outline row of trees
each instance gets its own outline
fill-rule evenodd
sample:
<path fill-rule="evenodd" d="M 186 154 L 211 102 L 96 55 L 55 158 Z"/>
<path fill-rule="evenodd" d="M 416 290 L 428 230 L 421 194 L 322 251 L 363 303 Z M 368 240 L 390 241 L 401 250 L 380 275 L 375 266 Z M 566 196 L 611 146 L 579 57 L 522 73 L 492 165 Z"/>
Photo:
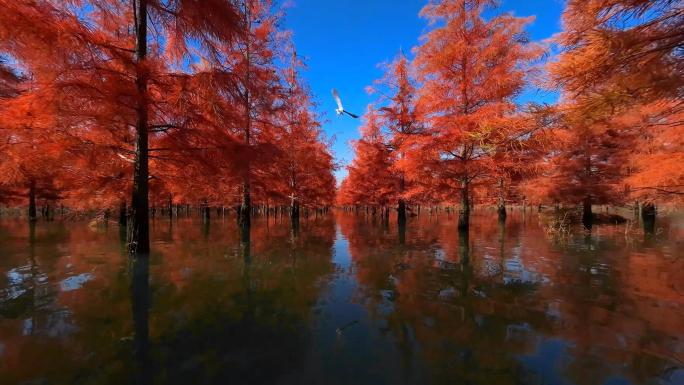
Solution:
<path fill-rule="evenodd" d="M 590 206 L 641 201 L 645 216 L 655 218 L 655 203 L 679 201 L 684 192 L 684 57 L 684 9 L 678 0 L 568 0 L 563 16 L 564 30 L 551 40 L 560 53 L 548 61 L 544 60 L 550 48 L 529 41 L 524 29 L 533 19 L 501 14 L 488 18 L 482 15 L 496 2 L 485 0 L 443 0 L 429 3 L 420 14 L 428 19 L 431 29 L 422 38 L 412 63 L 402 54 L 388 66 L 386 75 L 370 89 L 379 95 L 378 102 L 368 108 L 360 139 L 355 144 L 355 158 L 337 196 L 339 204 L 398 208 L 398 221 L 406 221 L 406 202 L 416 205 L 460 204 L 458 227 L 467 230 L 472 202 L 498 205 L 499 218 L 506 219 L 506 203 L 567 204 L 583 206 L 583 221 L 589 228 L 594 217 Z M 515 101 L 532 84 L 561 92 L 557 105 L 519 104 Z"/>
<path fill-rule="evenodd" d="M 240 223 L 248 230 L 254 205 L 287 206 L 297 220 L 300 206 L 317 207 L 330 205 L 335 197 L 334 161 L 315 114 L 309 91 L 298 75 L 302 66 L 287 32 L 278 29 L 282 14 L 269 0 L 160 1 L 156 0 L 18 1 L 0 0 L 0 184 L 0 203 L 29 205 L 29 217 L 36 218 L 36 202 L 54 206 L 57 202 L 75 209 L 119 210 L 128 221 L 130 251 L 138 253 L 149 252 L 149 207 L 164 207 L 169 212 L 180 203 L 208 207 L 225 206 L 237 208 Z"/>

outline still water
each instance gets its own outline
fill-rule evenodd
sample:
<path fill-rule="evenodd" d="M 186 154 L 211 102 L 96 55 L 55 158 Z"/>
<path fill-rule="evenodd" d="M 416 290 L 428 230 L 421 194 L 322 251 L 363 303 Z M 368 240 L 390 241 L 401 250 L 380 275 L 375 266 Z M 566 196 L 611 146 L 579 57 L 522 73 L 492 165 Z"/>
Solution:
<path fill-rule="evenodd" d="M 542 229 L 536 213 L 513 213 L 502 227 L 492 213 L 476 212 L 469 238 L 458 236 L 453 217 L 444 213 L 411 218 L 405 230 L 362 215 L 338 212 L 332 215 L 305 220 L 293 231 L 287 218 L 256 218 L 249 240 L 241 237 L 232 218 L 215 218 L 207 225 L 191 217 L 153 222 L 153 253 L 149 259 L 127 259 L 117 227 L 75 222 L 40 222 L 34 227 L 19 219 L 0 219 L 0 384 L 479 384 L 486 385 L 509 384 L 684 384 L 684 220 L 660 220 L 658 235 L 645 237 L 622 226 L 597 226 L 591 234 L 578 232 L 567 238 L 549 238 Z"/>

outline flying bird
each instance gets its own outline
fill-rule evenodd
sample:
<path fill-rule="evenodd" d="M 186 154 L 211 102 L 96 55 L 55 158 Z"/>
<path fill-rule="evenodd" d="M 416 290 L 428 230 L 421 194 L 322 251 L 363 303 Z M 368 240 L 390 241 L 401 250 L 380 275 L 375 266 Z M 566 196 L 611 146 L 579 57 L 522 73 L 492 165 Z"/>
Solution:
<path fill-rule="evenodd" d="M 336 89 L 332 89 L 332 94 L 337 104 L 338 108 L 335 110 L 338 116 L 339 115 L 346 114 L 354 118 L 358 119 L 360 117 L 359 116 L 344 110 L 341 99 Z"/>

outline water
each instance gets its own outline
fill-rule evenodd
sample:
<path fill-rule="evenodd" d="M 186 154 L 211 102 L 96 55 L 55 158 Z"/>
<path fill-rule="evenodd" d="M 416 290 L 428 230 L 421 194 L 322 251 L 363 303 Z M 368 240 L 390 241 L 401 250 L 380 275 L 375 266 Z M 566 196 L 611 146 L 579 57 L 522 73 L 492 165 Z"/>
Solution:
<path fill-rule="evenodd" d="M 540 226 L 536 213 L 513 213 L 503 228 L 491 213 L 476 213 L 468 240 L 458 236 L 453 217 L 444 214 L 411 218 L 405 231 L 367 218 L 339 212 L 331 216 L 303 220 L 299 230 L 291 230 L 288 219 L 256 219 L 249 242 L 241 238 L 232 219 L 213 218 L 208 227 L 195 219 L 155 220 L 153 227 L 153 253 L 149 259 L 130 260 L 125 256 L 117 227 L 75 222 L 41 222 L 32 228 L 22 220 L 0 219 L 0 384 L 7 384 L 387 384 L 684 384 L 684 221 L 661 220 L 658 235 L 625 234 L 625 226 L 599 226 L 589 235 L 578 232 L 568 238 L 549 238 Z"/>

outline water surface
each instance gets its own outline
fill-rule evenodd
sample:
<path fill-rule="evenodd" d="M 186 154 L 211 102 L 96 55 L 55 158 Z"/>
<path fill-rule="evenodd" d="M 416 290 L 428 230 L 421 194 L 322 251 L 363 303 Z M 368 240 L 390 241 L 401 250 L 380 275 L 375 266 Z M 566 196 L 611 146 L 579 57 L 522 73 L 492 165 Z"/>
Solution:
<path fill-rule="evenodd" d="M 331 216 L 303 219 L 299 229 L 292 229 L 287 218 L 256 218 L 249 239 L 241 236 L 232 218 L 215 218 L 207 225 L 194 218 L 156 219 L 153 224 L 153 253 L 149 258 L 127 259 L 117 227 L 69 221 L 40 222 L 34 226 L 18 219 L 0 219 L 0 383 L 5 384 L 377 384 L 678 384 L 684 384 L 684 221 L 660 220 L 658 234 L 646 237 L 621 226 L 596 226 L 591 234 L 578 231 L 568 238 L 547 237 L 535 213 L 514 212 L 502 226 L 491 212 L 476 212 L 469 237 L 459 237 L 453 217 L 445 213 L 410 218 L 406 229 L 361 215 L 338 212 Z"/>

